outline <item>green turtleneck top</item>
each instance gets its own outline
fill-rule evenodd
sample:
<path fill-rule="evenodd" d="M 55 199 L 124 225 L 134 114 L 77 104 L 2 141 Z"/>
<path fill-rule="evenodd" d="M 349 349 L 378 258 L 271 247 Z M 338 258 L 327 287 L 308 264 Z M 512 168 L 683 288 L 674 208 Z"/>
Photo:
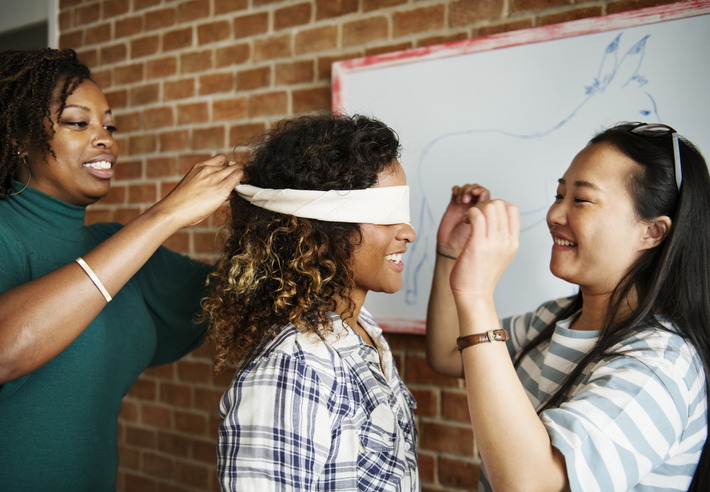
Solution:
<path fill-rule="evenodd" d="M 118 466 L 117 437 L 122 398 L 146 368 L 176 360 L 200 344 L 201 330 L 191 323 L 204 291 L 204 282 L 210 267 L 161 247 L 143 267 L 114 297 L 79 337 L 56 358 L 27 376 L 0 386 L 0 490 L 4 492 L 27 491 L 114 491 Z M 84 226 L 85 208 L 71 205 L 28 187 L 18 195 L 0 200 L 0 293 L 11 289 L 74 261 L 116 232 L 121 224 L 99 224 Z"/>

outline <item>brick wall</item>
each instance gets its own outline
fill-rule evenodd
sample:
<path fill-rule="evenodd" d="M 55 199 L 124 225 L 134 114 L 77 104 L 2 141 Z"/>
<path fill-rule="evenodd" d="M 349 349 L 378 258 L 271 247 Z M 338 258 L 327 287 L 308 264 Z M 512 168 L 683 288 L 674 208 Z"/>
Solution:
<path fill-rule="evenodd" d="M 60 47 L 73 47 L 90 66 L 96 81 L 103 88 L 116 116 L 121 157 L 110 194 L 90 209 L 86 220 L 127 222 L 167 194 L 191 165 L 219 152 L 227 153 L 286 116 L 330 107 L 330 65 L 335 61 L 602 15 L 671 2 L 667 0 L 130 0 L 59 0 Z M 159 492 L 220 490 L 215 479 L 215 447 L 219 399 L 232 374 L 212 375 L 209 348 L 202 348 L 180 362 L 147 370 L 124 401 L 119 436 L 121 467 L 118 478 L 118 490 Z M 420 464 L 424 490 L 475 490 L 479 460 L 475 454 L 462 381 L 434 375 L 425 365 L 423 337 L 414 335 L 390 335 L 400 371 L 419 402 Z M 222 213 L 217 213 L 203 223 L 175 234 L 166 246 L 207 261 L 215 258 L 215 237 Z"/>

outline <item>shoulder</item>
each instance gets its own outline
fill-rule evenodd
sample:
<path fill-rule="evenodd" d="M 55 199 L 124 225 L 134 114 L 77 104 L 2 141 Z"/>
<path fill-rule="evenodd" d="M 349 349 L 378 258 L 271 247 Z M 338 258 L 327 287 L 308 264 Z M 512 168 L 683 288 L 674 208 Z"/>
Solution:
<path fill-rule="evenodd" d="M 535 310 L 521 315 L 515 315 L 502 320 L 503 327 L 509 330 L 522 331 L 526 332 L 531 329 L 537 332 L 540 332 L 556 319 L 563 311 L 571 305 L 576 297 L 564 297 L 545 302 Z"/>

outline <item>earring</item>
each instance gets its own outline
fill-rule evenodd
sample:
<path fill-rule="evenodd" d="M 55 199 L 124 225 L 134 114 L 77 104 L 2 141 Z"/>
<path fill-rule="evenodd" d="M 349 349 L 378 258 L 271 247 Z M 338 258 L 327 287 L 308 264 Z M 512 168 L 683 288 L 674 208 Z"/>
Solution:
<path fill-rule="evenodd" d="M 30 182 L 31 178 L 31 171 L 29 165 L 27 161 L 26 156 L 25 156 L 21 158 L 28 171 L 28 180 L 27 182 L 22 189 L 16 192 L 10 193 L 6 196 L 14 196 L 19 194 L 25 190 L 28 186 Z M 19 157 L 20 153 L 18 150 L 17 154 Z"/>

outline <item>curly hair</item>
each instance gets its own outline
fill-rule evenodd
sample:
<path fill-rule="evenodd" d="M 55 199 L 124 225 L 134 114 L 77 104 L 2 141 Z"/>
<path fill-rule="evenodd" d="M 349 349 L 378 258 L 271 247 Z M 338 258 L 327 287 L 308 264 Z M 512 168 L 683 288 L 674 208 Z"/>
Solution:
<path fill-rule="evenodd" d="M 0 53 L 0 107 L 4 109 L 0 114 L 0 121 L 3 129 L 0 133 L 0 199 L 5 198 L 11 192 L 13 180 L 21 162 L 19 155 L 23 146 L 31 145 L 40 150 L 45 156 L 52 151 L 49 143 L 53 135 L 54 131 L 50 108 L 56 97 L 55 90 L 59 88 L 59 115 L 63 111 L 68 96 L 85 80 L 91 80 L 90 69 L 78 59 L 76 53 L 70 49 L 59 50 L 47 48 L 39 50 L 5 51 Z M 50 122 L 49 131 L 45 125 L 46 119 Z"/>
<path fill-rule="evenodd" d="M 348 297 L 354 284 L 350 265 L 353 252 L 361 239 L 359 224 L 317 221 L 273 212 L 253 206 L 243 199 L 236 197 L 231 200 L 231 223 L 224 252 L 215 272 L 210 277 L 211 293 L 203 302 L 203 320 L 209 322 L 208 338 L 216 345 L 215 366 L 219 371 L 229 363 L 237 363 L 245 359 L 286 324 L 291 323 L 304 333 L 317 333 L 322 336 L 332 330 L 329 313 L 336 312 L 338 299 L 345 301 L 347 308 L 338 315 L 351 315 L 354 308 Z M 375 185 L 380 173 L 396 163 L 399 153 L 399 142 L 395 132 L 381 122 L 364 116 L 351 117 L 327 113 L 307 116 L 283 122 L 262 137 L 245 166 L 245 174 L 249 183 L 262 188 L 318 190 L 340 190 L 365 189 Z"/>

